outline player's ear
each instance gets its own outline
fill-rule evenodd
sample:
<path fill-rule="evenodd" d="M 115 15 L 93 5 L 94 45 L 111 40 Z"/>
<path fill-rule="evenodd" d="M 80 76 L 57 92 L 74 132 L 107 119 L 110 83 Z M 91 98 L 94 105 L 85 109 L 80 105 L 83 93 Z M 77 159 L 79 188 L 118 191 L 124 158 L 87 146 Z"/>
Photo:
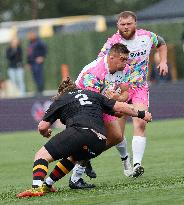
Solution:
<path fill-rule="evenodd" d="M 109 56 L 111 60 L 115 58 L 114 57 L 112 54 Z"/>

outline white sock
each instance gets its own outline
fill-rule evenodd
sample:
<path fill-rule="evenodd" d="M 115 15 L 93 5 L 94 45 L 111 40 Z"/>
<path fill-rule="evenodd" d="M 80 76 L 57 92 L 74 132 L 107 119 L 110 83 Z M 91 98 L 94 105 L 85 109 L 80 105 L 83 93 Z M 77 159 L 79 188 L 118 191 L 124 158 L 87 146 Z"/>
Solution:
<path fill-rule="evenodd" d="M 132 143 L 133 160 L 133 164 L 139 163 L 140 164 L 141 164 L 144 153 L 145 148 L 146 144 L 146 137 L 140 136 L 133 136 Z"/>
<path fill-rule="evenodd" d="M 75 183 L 76 182 L 82 177 L 82 175 L 85 171 L 85 167 L 80 166 L 82 165 L 76 164 L 74 168 L 73 167 L 73 172 L 71 176 L 71 181 Z"/>
<path fill-rule="evenodd" d="M 41 180 L 33 180 L 32 185 L 35 186 L 39 186 L 39 187 L 43 185 L 43 181 Z"/>
<path fill-rule="evenodd" d="M 127 150 L 127 142 L 125 137 L 124 140 L 118 144 L 116 145 L 116 149 L 119 151 L 121 158 L 124 158 L 128 155 Z"/>
<path fill-rule="evenodd" d="M 45 181 L 47 183 L 45 184 L 52 185 L 56 182 L 54 181 L 49 177 L 47 177 Z"/>

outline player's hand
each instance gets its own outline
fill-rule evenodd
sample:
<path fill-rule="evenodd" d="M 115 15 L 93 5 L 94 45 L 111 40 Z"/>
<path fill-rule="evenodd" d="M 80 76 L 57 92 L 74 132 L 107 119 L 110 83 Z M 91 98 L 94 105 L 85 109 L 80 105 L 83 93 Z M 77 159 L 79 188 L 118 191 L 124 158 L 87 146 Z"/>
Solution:
<path fill-rule="evenodd" d="M 50 137 L 52 133 L 52 129 L 49 129 L 43 133 L 42 136 L 46 138 L 49 138 Z"/>
<path fill-rule="evenodd" d="M 123 91 L 125 92 L 122 92 L 117 100 L 123 102 L 127 102 L 127 101 L 129 97 L 129 92 L 127 91 Z"/>
<path fill-rule="evenodd" d="M 142 119 L 148 122 L 151 122 L 152 120 L 152 114 L 150 112 L 146 111 L 145 112 L 145 117 Z"/>
<path fill-rule="evenodd" d="M 168 66 L 166 62 L 160 62 L 160 63 L 157 68 L 159 69 L 159 74 L 162 76 L 166 76 L 164 75 L 168 74 Z"/>
<path fill-rule="evenodd" d="M 119 98 L 119 94 L 118 94 L 113 90 L 107 90 L 104 94 L 107 98 L 117 100 Z"/>
<path fill-rule="evenodd" d="M 130 87 L 131 86 L 127 83 L 122 83 L 120 86 L 121 91 L 123 92 L 124 91 L 128 91 Z"/>

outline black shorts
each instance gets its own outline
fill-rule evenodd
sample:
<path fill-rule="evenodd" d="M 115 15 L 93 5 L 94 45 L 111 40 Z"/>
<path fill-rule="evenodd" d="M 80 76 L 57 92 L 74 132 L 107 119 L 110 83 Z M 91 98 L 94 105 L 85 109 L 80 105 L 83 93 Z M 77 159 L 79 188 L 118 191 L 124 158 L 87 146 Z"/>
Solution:
<path fill-rule="evenodd" d="M 70 156 L 71 156 L 77 161 L 81 160 L 85 160 L 93 158 L 97 156 L 103 152 L 105 148 L 106 143 L 106 139 L 99 139 L 95 133 L 89 129 L 83 129 L 79 127 L 70 127 L 57 134 L 47 142 L 44 146 L 49 153 L 53 158 L 55 160 L 61 159 L 62 158 L 66 158 Z"/>

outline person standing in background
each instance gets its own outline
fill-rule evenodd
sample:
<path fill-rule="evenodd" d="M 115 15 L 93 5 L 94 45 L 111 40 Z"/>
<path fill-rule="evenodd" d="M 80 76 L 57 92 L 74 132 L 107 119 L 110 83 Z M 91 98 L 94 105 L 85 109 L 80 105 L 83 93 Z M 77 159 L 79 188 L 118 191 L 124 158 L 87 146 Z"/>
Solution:
<path fill-rule="evenodd" d="M 25 95 L 25 87 L 24 76 L 24 72 L 22 60 L 22 55 L 23 57 L 21 45 L 19 40 L 17 39 L 13 39 L 10 43 L 10 44 L 6 51 L 6 57 L 8 61 L 8 75 L 12 83 L 17 87 L 20 92 L 20 95 L 23 96 Z"/>
<path fill-rule="evenodd" d="M 30 32 L 28 35 L 29 44 L 28 46 L 27 53 L 27 57 L 28 65 L 30 66 L 32 73 L 33 78 L 36 84 L 38 94 L 42 94 L 42 93 L 44 89 L 44 78 L 43 67 L 45 59 L 47 52 L 46 44 L 39 38 L 35 32 Z"/>

